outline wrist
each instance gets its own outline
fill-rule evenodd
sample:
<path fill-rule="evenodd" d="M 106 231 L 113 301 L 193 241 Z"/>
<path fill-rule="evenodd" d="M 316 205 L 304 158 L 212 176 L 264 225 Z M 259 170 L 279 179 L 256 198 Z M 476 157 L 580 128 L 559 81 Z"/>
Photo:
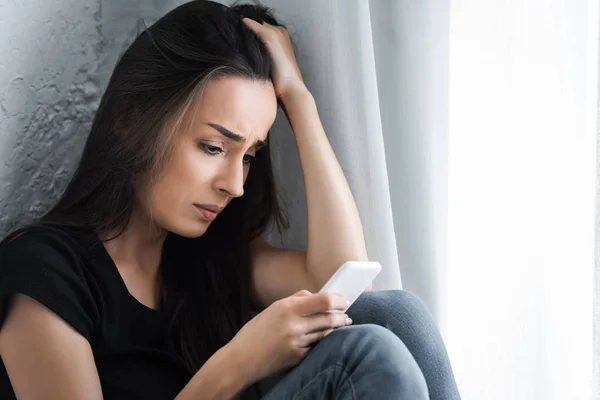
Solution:
<path fill-rule="evenodd" d="M 231 372 L 230 379 L 227 384 L 237 387 L 244 388 L 250 385 L 256 381 L 253 371 L 253 364 L 252 360 L 248 360 L 248 352 L 239 350 L 234 342 L 230 342 L 218 351 L 222 353 L 222 358 L 227 361 L 228 366 L 227 370 Z"/>
<path fill-rule="evenodd" d="M 315 101 L 312 95 L 308 89 L 304 84 L 297 84 L 288 89 L 282 94 L 279 97 L 280 103 L 286 107 L 292 103 L 296 103 L 300 101 L 304 102 L 307 101 Z"/>
<path fill-rule="evenodd" d="M 318 118 L 318 114 L 316 108 L 316 103 L 314 98 L 308 89 L 297 88 L 288 92 L 284 95 L 280 97 L 280 104 L 290 124 L 295 135 L 297 135 L 300 130 L 298 126 Z"/>
<path fill-rule="evenodd" d="M 230 353 L 230 348 L 226 346 L 220 349 L 211 356 L 206 362 L 194 375 L 190 381 L 177 396 L 175 400 L 184 400 L 201 398 L 204 399 L 230 399 L 234 398 L 252 383 L 244 378 L 244 375 L 240 373 L 239 367 L 245 361 L 235 358 L 239 356 Z"/>

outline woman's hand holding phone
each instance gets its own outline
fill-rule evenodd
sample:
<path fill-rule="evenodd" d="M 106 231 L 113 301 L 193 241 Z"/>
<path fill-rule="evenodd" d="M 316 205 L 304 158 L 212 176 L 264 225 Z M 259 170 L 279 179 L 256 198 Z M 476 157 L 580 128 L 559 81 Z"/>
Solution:
<path fill-rule="evenodd" d="M 343 297 L 335 294 L 325 293 L 314 293 L 304 290 L 293 295 L 275 302 L 268 307 L 245 325 L 241 329 L 228 345 L 229 349 L 239 361 L 239 368 L 244 380 L 249 384 L 282 370 L 296 365 L 305 358 L 312 346 L 326 336 L 331 330 L 348 325 L 352 322 L 345 313 L 337 314 L 326 312 L 332 310 L 345 310 L 349 307 L 347 300 Z"/>

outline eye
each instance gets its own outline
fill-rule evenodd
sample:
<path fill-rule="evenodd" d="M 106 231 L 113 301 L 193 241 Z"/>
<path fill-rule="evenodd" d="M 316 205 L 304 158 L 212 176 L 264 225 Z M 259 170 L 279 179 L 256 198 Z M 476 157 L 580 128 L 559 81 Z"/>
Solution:
<path fill-rule="evenodd" d="M 250 165 L 253 161 L 255 158 L 256 157 L 246 154 L 243 158 L 243 163 L 247 165 Z"/>
<path fill-rule="evenodd" d="M 201 143 L 200 146 L 202 150 L 206 153 L 210 155 L 217 155 L 223 152 L 223 149 L 219 147 Z"/>

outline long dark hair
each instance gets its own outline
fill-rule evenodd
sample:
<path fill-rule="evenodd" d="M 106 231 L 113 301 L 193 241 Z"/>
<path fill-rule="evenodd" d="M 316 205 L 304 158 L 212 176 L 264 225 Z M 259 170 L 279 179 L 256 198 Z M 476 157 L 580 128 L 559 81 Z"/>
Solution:
<path fill-rule="evenodd" d="M 196 0 L 180 6 L 167 14 L 138 36 L 119 59 L 101 101 L 78 166 L 66 190 L 58 202 L 37 224 L 94 233 L 96 237 L 117 236 L 125 229 L 131 217 L 134 203 L 134 182 L 157 174 L 167 158 L 174 129 L 166 129 L 173 120 L 180 119 L 192 101 L 198 97 L 207 80 L 225 76 L 236 76 L 259 81 L 270 81 L 270 62 L 267 51 L 256 35 L 242 23 L 243 16 L 279 26 L 269 9 L 257 3 L 226 6 L 212 1 Z M 161 305 L 172 317 L 173 346 L 182 356 L 190 372 L 194 372 L 249 319 L 254 299 L 250 286 L 249 243 L 273 223 L 280 226 L 286 225 L 276 199 L 269 150 L 258 151 L 244 187 L 244 195 L 233 200 L 200 238 L 188 239 L 172 234 L 168 235 L 163 252 L 167 263 L 161 265 L 162 287 Z"/>

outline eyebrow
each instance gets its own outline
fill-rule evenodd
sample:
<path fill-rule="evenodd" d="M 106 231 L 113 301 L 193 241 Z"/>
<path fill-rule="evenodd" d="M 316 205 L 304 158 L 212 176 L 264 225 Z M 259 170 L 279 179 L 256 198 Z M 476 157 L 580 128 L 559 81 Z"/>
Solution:
<path fill-rule="evenodd" d="M 246 141 L 245 137 L 235 133 L 222 126 L 218 124 L 210 123 L 205 123 L 216 130 L 224 136 L 238 143 L 242 143 Z M 267 141 L 257 140 L 254 145 L 257 150 L 267 145 Z"/>

